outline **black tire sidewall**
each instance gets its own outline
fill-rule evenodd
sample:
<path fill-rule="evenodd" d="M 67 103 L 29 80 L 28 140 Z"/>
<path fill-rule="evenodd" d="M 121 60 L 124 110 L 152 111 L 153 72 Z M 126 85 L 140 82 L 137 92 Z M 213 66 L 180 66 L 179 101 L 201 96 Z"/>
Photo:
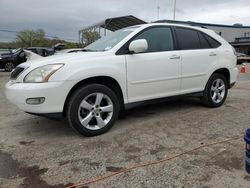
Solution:
<path fill-rule="evenodd" d="M 206 87 L 204 95 L 205 101 L 206 99 L 207 106 L 214 107 L 218 107 L 222 105 L 225 101 L 227 97 L 228 91 L 228 82 L 225 77 L 221 74 L 216 73 L 212 75 L 209 80 Z M 220 103 L 216 103 L 212 100 L 211 91 L 212 86 L 213 82 L 217 79 L 222 79 L 224 81 L 225 85 L 225 95 L 223 99 Z"/>
<path fill-rule="evenodd" d="M 68 104 L 67 111 L 67 116 L 69 123 L 73 129 L 74 129 L 79 133 L 82 135 L 87 136 L 96 136 L 104 133 L 108 131 L 112 126 L 116 120 L 119 114 L 119 110 L 120 108 L 118 99 L 116 95 L 112 90 L 107 87 L 103 85 L 97 84 L 92 84 L 90 85 L 84 86 L 80 88 L 76 91 L 74 93 L 71 97 Z M 78 112 L 79 106 L 83 99 L 89 95 L 93 93 L 96 93 L 99 92 L 109 96 L 113 104 L 113 115 L 111 119 L 108 124 L 104 127 L 98 130 L 91 130 L 84 127 L 81 123 L 78 117 Z"/>

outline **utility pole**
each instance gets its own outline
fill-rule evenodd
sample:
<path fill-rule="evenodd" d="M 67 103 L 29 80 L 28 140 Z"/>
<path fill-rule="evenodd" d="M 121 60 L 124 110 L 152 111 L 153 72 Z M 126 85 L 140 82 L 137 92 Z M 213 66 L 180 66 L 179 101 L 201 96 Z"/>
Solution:
<path fill-rule="evenodd" d="M 157 9 L 157 20 L 159 20 L 160 10 L 160 6 L 158 4 Z"/>
<path fill-rule="evenodd" d="M 176 0 L 174 0 L 174 5 L 173 16 L 173 20 L 175 20 L 176 14 Z"/>

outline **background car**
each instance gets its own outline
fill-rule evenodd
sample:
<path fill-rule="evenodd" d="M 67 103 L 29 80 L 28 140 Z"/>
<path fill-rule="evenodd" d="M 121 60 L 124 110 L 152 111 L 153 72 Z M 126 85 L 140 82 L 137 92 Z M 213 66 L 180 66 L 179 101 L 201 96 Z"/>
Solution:
<path fill-rule="evenodd" d="M 41 56 L 46 57 L 54 54 L 55 52 L 56 51 L 52 48 L 42 47 L 27 47 L 29 48 L 25 48 L 25 49 L 33 52 Z"/>
<path fill-rule="evenodd" d="M 23 49 L 20 48 L 14 51 L 13 52 L 0 54 L 0 69 L 4 69 L 5 71 L 10 72 L 18 65 L 26 61 L 27 59 L 25 54 L 23 50 Z"/>

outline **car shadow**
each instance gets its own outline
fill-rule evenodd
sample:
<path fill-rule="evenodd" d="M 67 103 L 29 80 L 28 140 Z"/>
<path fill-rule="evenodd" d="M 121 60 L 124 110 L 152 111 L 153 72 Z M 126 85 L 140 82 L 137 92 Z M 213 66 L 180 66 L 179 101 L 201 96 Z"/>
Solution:
<path fill-rule="evenodd" d="M 143 104 L 139 106 L 132 108 L 134 109 L 127 110 L 121 113 L 118 120 L 116 124 L 122 124 L 122 126 L 130 124 L 131 120 L 136 119 L 150 118 L 151 116 L 155 116 L 165 112 L 173 113 L 177 111 L 190 109 L 195 108 L 203 108 L 200 103 L 200 99 L 196 98 L 185 97 L 185 98 L 174 99 L 163 102 L 151 104 Z M 56 138 L 65 137 L 77 137 L 81 136 L 75 132 L 70 126 L 65 118 L 61 119 L 49 119 L 44 117 L 40 117 L 29 115 L 32 118 L 27 118 L 20 120 L 19 125 L 15 125 L 21 130 L 23 134 L 27 135 L 31 135 L 51 137 L 58 137 Z M 118 125 L 115 130 L 119 129 Z M 21 126 L 26 126 L 24 127 Z"/>
<path fill-rule="evenodd" d="M 179 98 L 171 99 L 161 102 L 154 103 L 152 104 L 143 104 L 133 108 L 129 110 L 124 111 L 119 117 L 119 119 L 125 119 L 133 117 L 134 118 L 142 118 L 168 111 L 171 112 L 182 109 L 202 107 L 199 98 L 191 97 L 182 97 L 184 98 Z"/>

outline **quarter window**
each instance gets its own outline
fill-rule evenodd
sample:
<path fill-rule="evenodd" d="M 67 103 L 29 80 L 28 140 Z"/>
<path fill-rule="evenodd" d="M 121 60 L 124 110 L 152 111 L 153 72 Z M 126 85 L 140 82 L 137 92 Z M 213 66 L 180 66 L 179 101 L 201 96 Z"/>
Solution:
<path fill-rule="evenodd" d="M 145 52 L 157 52 L 166 51 L 170 51 L 174 49 L 174 45 L 172 35 L 171 29 L 167 27 L 154 27 L 156 28 L 152 28 L 148 29 L 134 38 L 134 40 L 141 39 L 146 39 L 148 43 L 148 50 Z"/>
<path fill-rule="evenodd" d="M 205 34 L 204 35 L 205 37 L 209 43 L 211 47 L 212 48 L 216 48 L 220 46 L 221 44 L 217 41 L 211 37 Z"/>
<path fill-rule="evenodd" d="M 199 37 L 200 41 L 201 49 L 207 49 L 211 48 L 210 44 L 209 43 L 202 33 L 200 32 L 198 32 Z"/>

